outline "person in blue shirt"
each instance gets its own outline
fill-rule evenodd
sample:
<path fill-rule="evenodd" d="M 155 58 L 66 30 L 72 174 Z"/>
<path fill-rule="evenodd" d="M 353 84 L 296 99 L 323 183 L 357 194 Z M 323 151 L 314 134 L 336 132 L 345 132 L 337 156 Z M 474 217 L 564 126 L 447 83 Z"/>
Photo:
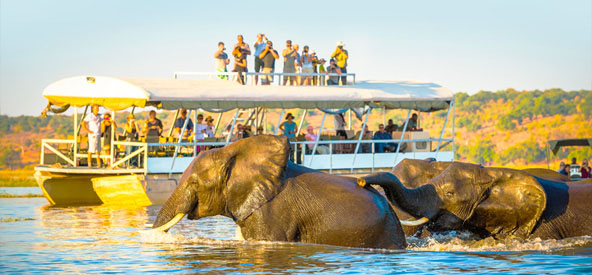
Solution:
<path fill-rule="evenodd" d="M 183 126 L 187 117 L 187 110 L 185 109 L 181 109 L 180 112 L 180 117 L 175 121 L 174 125 L 174 129 L 177 136 L 178 138 L 181 133 Z M 193 123 L 191 119 L 189 119 L 183 135 L 183 139 L 188 137 L 192 134 L 193 128 Z"/>
<path fill-rule="evenodd" d="M 281 124 L 279 128 L 283 131 L 285 136 L 290 137 L 295 137 L 296 135 L 297 123 L 293 122 L 294 116 L 290 113 L 289 112 L 286 116 L 285 121 Z"/>
<path fill-rule="evenodd" d="M 375 143 L 375 152 L 378 153 L 391 152 L 395 152 L 397 147 L 396 143 L 389 142 L 391 143 Z M 389 133 L 385 131 L 385 129 L 384 124 L 379 124 L 379 129 L 374 135 L 373 140 L 388 140 L 392 139 L 392 134 Z"/>

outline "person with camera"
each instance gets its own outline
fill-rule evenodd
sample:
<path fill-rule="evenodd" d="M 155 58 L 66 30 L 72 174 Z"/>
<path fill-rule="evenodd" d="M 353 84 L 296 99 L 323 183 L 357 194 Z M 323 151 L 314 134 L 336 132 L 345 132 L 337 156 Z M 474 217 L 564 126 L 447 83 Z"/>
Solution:
<path fill-rule="evenodd" d="M 264 34 L 260 33 L 257 35 L 257 39 L 254 45 L 255 50 L 254 57 L 254 64 L 255 68 L 254 69 L 256 73 L 260 72 L 263 66 L 263 62 L 259 57 L 261 53 L 265 48 L 267 39 Z M 255 85 L 257 85 L 258 81 L 258 77 L 259 76 L 255 75 Z"/>
<path fill-rule="evenodd" d="M 245 74 L 247 71 L 247 67 L 246 56 L 240 46 L 236 46 L 232 53 L 234 57 L 234 67 L 233 72 L 237 72 L 238 74 L 237 81 L 242 85 L 246 84 L 245 83 Z"/>
<path fill-rule="evenodd" d="M 278 52 L 277 51 L 273 49 L 273 45 L 271 41 L 267 41 L 266 48 L 260 53 L 259 57 L 263 62 L 263 68 L 262 72 L 265 73 L 270 73 L 274 72 L 275 60 L 279 58 Z M 273 75 L 266 75 L 262 77 L 262 85 L 270 85 L 273 79 Z"/>
<path fill-rule="evenodd" d="M 221 72 L 227 72 L 227 68 L 226 66 L 230 63 L 230 59 L 229 59 L 227 54 L 224 51 L 226 50 L 223 42 L 219 42 L 218 45 L 218 50 L 214 53 L 215 63 L 215 67 L 216 71 Z M 228 75 L 218 75 L 218 78 L 223 79 L 228 79 Z"/>
<path fill-rule="evenodd" d="M 317 56 L 315 51 L 311 51 L 312 61 L 313 71 L 315 74 L 319 72 L 318 71 L 317 67 L 319 64 L 319 60 Z M 318 76 L 315 76 L 311 79 L 313 79 L 313 85 L 316 86 L 318 82 Z"/>
<path fill-rule="evenodd" d="M 343 74 L 347 73 L 346 67 L 347 67 L 348 54 L 347 50 L 343 49 L 344 45 L 345 44 L 341 41 L 340 40 L 337 44 L 337 48 L 336 49 L 331 56 L 331 58 L 335 59 L 337 65 L 340 69 Z M 342 85 L 346 85 L 347 84 L 347 80 L 346 76 L 342 76 L 341 79 Z"/>
<path fill-rule="evenodd" d="M 249 55 L 252 53 L 248 44 L 244 42 L 243 37 L 240 33 L 237 37 L 237 44 L 235 44 L 234 48 L 239 47 L 240 47 L 241 50 L 243 55 Z"/>
<path fill-rule="evenodd" d="M 307 74 L 313 73 L 314 72 L 312 63 L 313 59 L 311 54 L 309 54 L 309 46 L 305 45 L 303 48 L 303 50 L 302 54 L 300 58 L 300 62 L 302 65 L 302 73 Z M 304 78 L 300 84 L 301 85 L 310 85 L 311 83 L 311 76 L 304 76 Z"/>
<path fill-rule="evenodd" d="M 327 69 L 327 73 L 330 74 L 336 74 L 341 75 L 342 71 L 341 70 L 336 64 L 335 60 L 334 59 L 330 59 L 330 64 L 328 68 Z M 339 76 L 329 76 L 328 80 L 327 81 L 327 85 L 338 85 L 339 83 Z"/>
<path fill-rule="evenodd" d="M 297 58 L 298 55 L 296 50 L 292 47 L 292 41 L 287 39 L 286 44 L 286 49 L 282 50 L 282 54 L 284 58 L 284 65 L 283 72 L 286 73 L 294 73 L 296 72 L 295 68 L 294 63 Z M 294 76 L 284 76 L 283 79 L 283 84 L 281 85 L 286 85 L 288 80 L 290 81 L 290 85 L 294 86 L 296 77 Z"/>
<path fill-rule="evenodd" d="M 113 131 L 118 128 L 115 122 L 109 113 L 105 113 L 103 117 L 103 119 L 101 123 L 101 130 L 103 141 L 103 146 L 102 148 L 105 153 L 106 154 L 110 154 L 111 145 L 112 133 L 112 129 L 113 127 Z"/>

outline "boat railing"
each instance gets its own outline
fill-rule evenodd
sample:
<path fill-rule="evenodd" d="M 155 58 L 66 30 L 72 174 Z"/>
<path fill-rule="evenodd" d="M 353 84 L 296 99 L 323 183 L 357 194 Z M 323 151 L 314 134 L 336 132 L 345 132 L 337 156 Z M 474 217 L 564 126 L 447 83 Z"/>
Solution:
<path fill-rule="evenodd" d="M 59 159 L 56 159 L 55 161 L 56 163 L 60 159 L 71 165 L 75 167 L 77 163 L 75 159 L 74 149 L 76 141 L 72 139 L 73 140 L 67 139 L 42 139 L 41 144 L 41 149 L 40 164 L 43 165 L 47 164 L 46 159 L 45 149 L 46 149 L 54 153 Z M 59 144 L 60 145 L 66 145 L 66 148 L 60 148 Z M 57 144 L 58 148 L 53 147 Z"/>
<path fill-rule="evenodd" d="M 278 86 L 283 84 L 282 78 L 286 77 L 311 77 L 316 80 L 314 82 L 316 86 L 328 86 L 329 84 L 330 77 L 337 77 L 338 85 L 355 85 L 356 81 L 356 73 L 344 73 L 340 74 L 336 73 L 283 73 L 275 72 L 271 73 L 251 72 L 174 72 L 174 78 L 176 79 L 184 77 L 206 77 L 209 79 L 217 78 L 236 81 L 240 75 L 245 76 L 245 82 L 248 78 L 250 85 L 256 85 L 255 77 L 266 76 L 272 76 L 272 82 L 276 82 Z M 350 77 L 351 82 L 342 83 L 342 77 Z M 262 84 L 260 80 L 258 84 Z M 287 82 L 288 85 L 291 82 Z"/>

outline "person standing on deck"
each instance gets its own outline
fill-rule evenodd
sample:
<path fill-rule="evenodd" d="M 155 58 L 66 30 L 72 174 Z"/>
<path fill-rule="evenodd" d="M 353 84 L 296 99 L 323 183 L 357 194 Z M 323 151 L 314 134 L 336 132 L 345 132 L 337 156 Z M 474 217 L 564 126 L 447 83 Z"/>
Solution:
<path fill-rule="evenodd" d="M 345 130 L 345 127 L 347 124 L 344 118 L 343 113 L 339 113 L 339 114 L 334 115 L 334 126 L 336 131 L 336 135 L 344 137 L 344 139 L 347 139 L 347 134 Z"/>
<path fill-rule="evenodd" d="M 300 58 L 300 62 L 302 65 L 302 73 L 307 74 L 314 73 L 313 64 L 313 58 L 311 54 L 309 54 L 309 46 L 305 45 L 303 48 L 303 50 L 302 54 Z M 312 77 L 310 76 L 304 76 L 302 80 L 301 81 L 300 85 L 311 85 L 311 81 Z"/>
<path fill-rule="evenodd" d="M 224 52 L 225 48 L 223 42 L 219 42 L 218 45 L 218 50 L 214 53 L 215 63 L 215 67 L 216 71 L 221 72 L 227 72 L 227 68 L 226 66 L 230 63 L 230 59 L 229 59 L 227 54 Z M 217 76 L 221 79 L 228 79 L 228 75 L 219 75 Z"/>
<path fill-rule="evenodd" d="M 277 51 L 273 49 L 273 45 L 271 41 L 267 41 L 267 44 L 265 50 L 263 50 L 259 56 L 263 61 L 263 73 L 273 73 L 275 64 L 275 60 L 279 58 L 278 52 Z M 267 75 L 262 78 L 262 85 L 270 85 L 270 84 L 273 80 L 273 76 L 271 75 Z"/>
<path fill-rule="evenodd" d="M 88 167 L 92 167 L 92 154 L 95 153 L 97 154 L 96 159 L 98 167 L 101 167 L 101 161 L 100 157 L 101 147 L 100 139 L 101 135 L 101 125 L 102 119 L 99 113 L 99 105 L 92 105 L 91 110 L 93 111 L 86 118 L 84 123 L 81 125 L 88 134 L 88 158 L 87 156 Z"/>
<path fill-rule="evenodd" d="M 187 119 L 187 110 L 185 109 L 181 109 L 180 112 L 181 116 L 175 121 L 174 125 L 174 129 L 178 137 L 180 138 L 181 132 L 186 119 Z M 183 139 L 185 139 L 189 137 L 192 133 L 193 129 L 193 123 L 191 119 L 189 118 L 184 132 L 183 135 Z M 202 118 L 203 120 L 203 115 Z"/>
<path fill-rule="evenodd" d="M 246 55 L 244 55 L 244 51 L 242 50 L 241 50 L 240 46 L 236 46 L 232 53 L 234 57 L 234 67 L 233 72 L 238 72 L 238 75 L 237 80 L 239 84 L 244 85 L 245 85 L 245 73 L 247 72 L 247 68 Z"/>
<path fill-rule="evenodd" d="M 257 39 L 254 45 L 255 50 L 254 57 L 254 64 L 255 68 L 254 69 L 256 73 L 260 72 L 263 66 L 263 61 L 259 57 L 261 53 L 265 48 L 266 47 L 266 43 L 263 39 L 267 40 L 264 34 L 260 33 L 257 35 Z M 259 76 L 255 75 L 255 85 L 259 84 L 258 83 L 258 77 Z"/>
<path fill-rule="evenodd" d="M 163 129 L 163 125 L 161 121 L 157 118 L 156 117 L 156 111 L 152 110 L 149 113 L 149 118 L 146 122 L 144 126 L 144 134 L 148 143 L 149 138 L 156 141 L 150 141 L 153 142 L 158 142 L 158 139 L 161 135 Z"/>
<path fill-rule="evenodd" d="M 285 118 L 285 121 L 280 125 L 279 129 L 283 131 L 285 137 L 295 137 L 296 135 L 297 123 L 293 122 L 294 116 L 290 113 L 288 113 Z"/>
<path fill-rule="evenodd" d="M 344 44 L 341 40 L 337 44 L 337 48 L 331 56 L 332 59 L 333 57 L 336 61 L 337 66 L 339 67 L 342 74 L 346 74 L 347 72 L 347 68 L 346 70 L 348 57 L 348 51 L 344 49 L 343 50 Z M 341 77 L 341 85 L 347 85 L 347 78 L 345 75 Z"/>
<path fill-rule="evenodd" d="M 297 54 L 296 50 L 293 49 L 291 40 L 287 40 L 286 43 L 286 49 L 283 50 L 282 55 L 284 58 L 284 63 L 283 72 L 286 73 L 294 73 L 296 72 L 294 64 L 298 54 Z M 285 86 L 287 84 L 288 78 L 290 81 L 290 85 L 294 86 L 295 82 L 296 76 L 283 76 L 283 85 Z"/>
<path fill-rule="evenodd" d="M 113 131 L 117 129 L 117 126 L 114 120 L 112 120 L 111 116 L 109 113 L 105 113 L 101 125 L 101 131 L 103 139 L 103 148 L 102 148 L 105 152 L 105 154 L 110 155 L 111 144 L 112 134 L 112 129 L 113 127 Z"/>

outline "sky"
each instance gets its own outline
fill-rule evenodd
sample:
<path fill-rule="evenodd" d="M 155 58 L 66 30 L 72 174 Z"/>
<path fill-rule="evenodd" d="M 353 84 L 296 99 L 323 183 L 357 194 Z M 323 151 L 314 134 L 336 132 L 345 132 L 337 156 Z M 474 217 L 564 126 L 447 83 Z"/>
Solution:
<path fill-rule="evenodd" d="M 301 46 L 308 45 L 321 57 L 328 58 L 339 41 L 343 41 L 349 53 L 348 72 L 356 74 L 356 80 L 413 80 L 439 83 L 455 92 L 475 93 L 481 90 L 494 91 L 509 88 L 524 90 L 559 88 L 566 90 L 592 89 L 592 0 L 548 1 L 307 1 L 161 1 L 141 0 L 112 1 L 58 0 L 54 1 L 0 0 L 0 114 L 17 115 L 38 115 L 48 102 L 41 95 L 44 87 L 62 78 L 78 75 L 97 75 L 121 77 L 172 77 L 176 71 L 213 72 L 214 56 L 219 41 L 225 42 L 228 49 L 235 44 L 237 34 L 243 34 L 247 43 L 255 43 L 257 33 L 265 33 L 279 51 L 283 49 L 287 38 Z M 253 70 L 253 58 L 248 57 L 248 69 Z M 280 60 L 275 68 L 283 68 Z"/>

